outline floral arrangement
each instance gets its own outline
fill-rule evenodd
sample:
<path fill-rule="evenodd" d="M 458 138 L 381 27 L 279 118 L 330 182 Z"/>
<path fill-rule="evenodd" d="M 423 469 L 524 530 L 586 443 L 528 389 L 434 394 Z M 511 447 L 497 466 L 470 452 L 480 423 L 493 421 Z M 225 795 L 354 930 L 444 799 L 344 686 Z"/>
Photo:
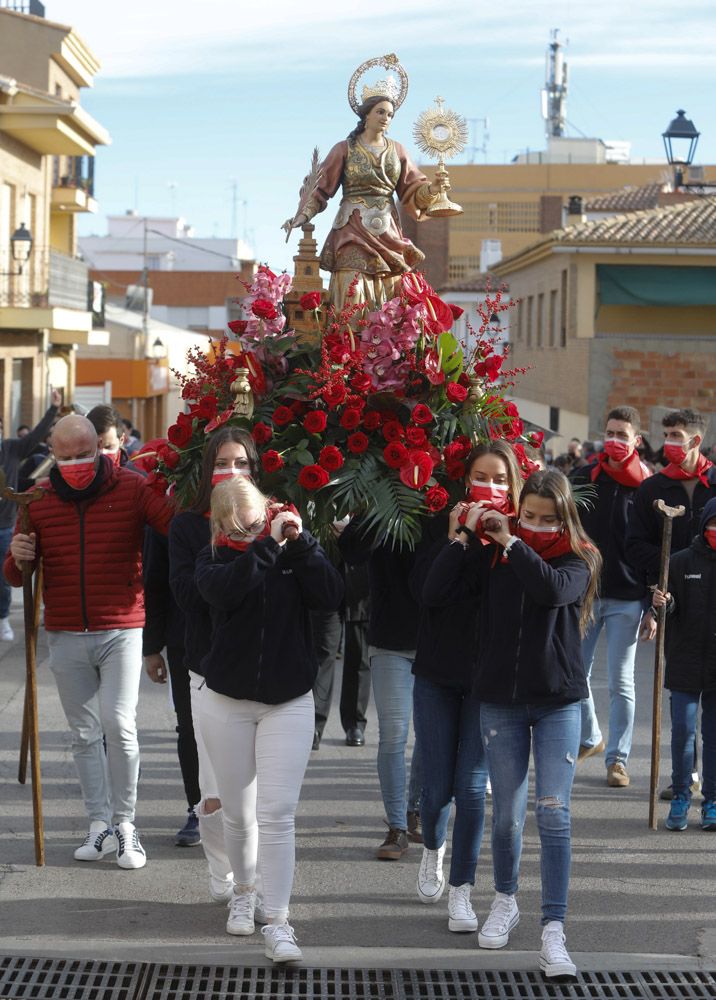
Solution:
<path fill-rule="evenodd" d="M 492 324 L 496 315 L 509 308 L 500 291 L 489 293 L 479 309 L 481 324 L 469 358 L 450 330 L 462 310 L 442 301 L 419 273 L 405 274 L 398 295 L 373 312 L 360 305 L 350 305 L 337 314 L 329 308 L 318 349 L 308 349 L 287 326 L 283 305 L 292 278 L 261 265 L 242 305 L 246 318 L 228 324 L 240 351 L 234 355 L 227 336 L 206 355 L 197 350 L 189 353 L 191 376 L 177 374 L 187 409 L 168 430 L 168 442 L 159 450 L 152 479 L 159 490 L 173 483 L 180 503 L 190 503 L 198 485 L 201 452 L 207 435 L 226 422 L 249 429 L 258 448 L 263 472 L 262 488 L 296 505 L 312 532 L 326 541 L 333 521 L 358 512 L 376 544 L 387 541 L 412 547 L 420 537 L 422 517 L 439 511 L 463 494 L 464 460 L 475 443 L 497 437 L 512 441 L 525 474 L 534 467 L 524 450 L 524 443 L 541 444 L 538 434 L 525 439 L 517 407 L 503 397 L 519 370 L 505 370 L 508 350 L 498 354 Z M 246 371 L 255 406 L 250 417 L 235 412 L 231 385 L 240 369 Z M 320 292 L 303 295 L 301 309 L 314 313 L 320 331 Z"/>

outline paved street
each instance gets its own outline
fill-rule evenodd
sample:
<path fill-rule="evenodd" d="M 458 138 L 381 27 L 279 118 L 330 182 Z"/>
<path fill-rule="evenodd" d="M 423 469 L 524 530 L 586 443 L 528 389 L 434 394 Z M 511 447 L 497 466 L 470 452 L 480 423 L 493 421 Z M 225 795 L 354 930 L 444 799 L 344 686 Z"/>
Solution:
<path fill-rule="evenodd" d="M 16 783 L 24 665 L 22 643 L 0 647 L 0 778 L 2 785 L 0 820 L 0 951 L 7 955 L 31 954 L 179 962 L 265 964 L 260 935 L 239 940 L 224 934 L 225 910 L 207 901 L 205 865 L 200 848 L 177 849 L 172 840 L 184 813 L 172 718 L 166 690 L 143 681 L 140 711 L 142 766 L 137 822 L 150 860 L 144 870 L 126 873 L 111 860 L 90 865 L 74 862 L 72 852 L 87 831 L 64 723 L 41 641 L 39 677 L 43 786 L 47 864 L 42 870 L 34 866 L 30 787 Z M 433 908 L 419 904 L 413 887 L 421 850 L 414 845 L 401 862 L 377 862 L 373 856 L 384 829 L 375 765 L 377 729 L 372 708 L 365 749 L 346 748 L 335 708 L 319 751 L 312 754 L 298 814 L 297 869 L 291 917 L 307 964 L 535 970 L 539 943 L 539 883 L 537 838 L 533 819 L 528 820 L 519 900 L 522 918 L 505 952 L 478 951 L 475 935 L 454 935 L 447 930 L 446 897 Z M 697 808 L 692 810 L 689 831 L 679 835 L 663 830 L 666 806 L 661 803 L 659 832 L 647 830 L 649 727 L 653 647 L 641 649 L 638 666 L 638 724 L 631 763 L 632 786 L 622 790 L 606 788 L 603 759 L 592 759 L 580 766 L 573 796 L 574 858 L 567 933 L 570 951 L 582 970 L 675 969 L 716 969 L 716 836 L 700 831 Z M 484 844 L 473 901 L 482 920 L 492 895 L 489 837 Z M 605 719 L 606 675 L 600 658 L 594 684 L 600 718 Z M 663 735 L 662 784 L 668 770 L 668 708 Z M 18 635 L 22 634 L 18 604 L 11 615 Z"/>

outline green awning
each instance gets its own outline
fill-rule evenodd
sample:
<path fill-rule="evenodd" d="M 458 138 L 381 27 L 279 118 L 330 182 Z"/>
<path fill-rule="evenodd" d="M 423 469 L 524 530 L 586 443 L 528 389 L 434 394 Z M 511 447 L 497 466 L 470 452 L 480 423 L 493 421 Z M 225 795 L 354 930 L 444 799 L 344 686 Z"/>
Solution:
<path fill-rule="evenodd" d="M 598 294 L 600 303 L 604 305 L 685 306 L 705 306 L 716 305 L 716 267 L 640 265 L 597 265 Z"/>

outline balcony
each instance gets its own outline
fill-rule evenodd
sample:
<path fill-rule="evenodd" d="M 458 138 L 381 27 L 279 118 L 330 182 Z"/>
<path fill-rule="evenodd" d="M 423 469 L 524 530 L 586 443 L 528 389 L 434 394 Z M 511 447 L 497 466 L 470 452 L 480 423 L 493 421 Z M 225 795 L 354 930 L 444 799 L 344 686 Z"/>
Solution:
<path fill-rule="evenodd" d="M 25 265 L 21 274 L 15 274 L 18 268 L 9 251 L 0 251 L 0 329 L 13 328 L 27 330 L 47 328 L 51 331 L 51 341 L 58 343 L 87 343 L 87 332 L 92 328 L 91 306 L 88 301 L 88 267 L 84 262 L 49 248 L 34 248 L 29 261 Z"/>
<path fill-rule="evenodd" d="M 55 156 L 53 163 L 53 173 L 51 207 L 52 212 L 95 212 L 98 206 L 94 198 L 94 158 L 87 156 Z"/>

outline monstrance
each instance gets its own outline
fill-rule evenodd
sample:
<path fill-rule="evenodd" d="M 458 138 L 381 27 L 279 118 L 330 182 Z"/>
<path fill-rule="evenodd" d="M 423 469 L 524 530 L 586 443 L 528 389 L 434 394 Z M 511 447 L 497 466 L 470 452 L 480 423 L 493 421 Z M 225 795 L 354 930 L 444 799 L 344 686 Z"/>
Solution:
<path fill-rule="evenodd" d="M 446 193 L 449 188 L 449 180 L 444 160 L 451 158 L 464 150 L 468 139 L 467 123 L 464 117 L 444 107 L 444 99 L 438 95 L 435 100 L 436 107 L 427 109 L 418 118 L 414 126 L 413 135 L 417 144 L 422 151 L 438 158 L 436 178 L 441 184 L 441 191 L 433 205 L 427 211 L 427 215 L 433 217 L 445 217 L 463 214 L 463 208 L 449 200 Z"/>

